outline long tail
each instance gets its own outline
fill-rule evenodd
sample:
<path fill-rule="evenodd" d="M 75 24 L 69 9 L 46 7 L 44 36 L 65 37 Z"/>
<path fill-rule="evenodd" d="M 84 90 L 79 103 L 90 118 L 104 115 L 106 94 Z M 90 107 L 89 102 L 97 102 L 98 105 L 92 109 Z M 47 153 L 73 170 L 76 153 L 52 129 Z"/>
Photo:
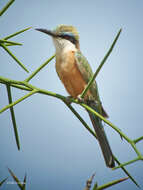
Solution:
<path fill-rule="evenodd" d="M 102 124 L 102 121 L 93 114 L 90 112 L 88 112 L 93 125 L 95 131 L 97 136 L 98 141 L 100 145 L 104 158 L 105 161 L 107 166 L 111 168 L 112 168 L 116 165 L 115 164 L 112 152 L 107 138 Z M 94 109 L 94 108 L 92 104 L 89 105 Z"/>

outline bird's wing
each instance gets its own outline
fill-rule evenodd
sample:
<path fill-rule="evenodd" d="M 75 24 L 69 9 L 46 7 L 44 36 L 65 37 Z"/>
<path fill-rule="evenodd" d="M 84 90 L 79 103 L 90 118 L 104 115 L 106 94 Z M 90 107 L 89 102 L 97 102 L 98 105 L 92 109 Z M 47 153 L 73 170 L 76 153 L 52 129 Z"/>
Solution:
<path fill-rule="evenodd" d="M 80 51 L 76 51 L 78 52 L 75 52 L 75 57 L 77 66 L 83 78 L 86 83 L 87 85 L 88 83 L 92 77 L 93 75 L 92 69 L 91 68 L 87 60 L 82 54 Z M 98 101 L 99 100 L 98 89 L 96 82 L 94 81 L 91 86 L 90 89 L 91 92 L 94 98 L 94 100 Z"/>
<path fill-rule="evenodd" d="M 88 83 L 92 77 L 93 75 L 92 69 L 91 68 L 87 60 L 82 54 L 80 51 L 77 51 L 75 54 L 76 63 L 78 68 L 80 72 L 83 77 L 84 81 L 88 84 Z M 104 109 L 101 103 L 98 91 L 98 87 L 96 81 L 94 81 L 91 86 L 90 89 L 90 91 L 92 95 L 93 96 L 88 99 L 92 101 L 94 101 L 95 106 L 96 110 L 98 106 L 98 108 L 99 113 L 101 113 L 104 117 L 108 118 L 108 115 Z M 98 105 L 97 107 L 97 103 L 98 101 Z"/>

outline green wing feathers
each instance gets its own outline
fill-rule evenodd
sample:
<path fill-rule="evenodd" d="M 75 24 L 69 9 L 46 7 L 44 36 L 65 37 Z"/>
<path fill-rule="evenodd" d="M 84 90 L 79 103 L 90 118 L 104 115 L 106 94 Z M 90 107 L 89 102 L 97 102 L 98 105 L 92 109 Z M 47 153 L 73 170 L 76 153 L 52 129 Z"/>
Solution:
<path fill-rule="evenodd" d="M 113 168 L 115 165 L 113 155 L 107 138 L 102 124 L 102 120 L 100 119 L 92 113 L 88 111 L 88 113 L 90 117 L 92 123 L 100 146 L 104 157 L 105 162 L 108 167 Z M 91 86 L 90 89 L 90 90 L 92 97 L 89 97 L 88 101 L 87 99 L 87 104 L 96 111 L 105 117 L 109 117 L 102 106 L 99 96 L 98 89 L 96 81 L 94 81 Z M 91 68 L 87 60 L 82 54 L 79 50 L 75 54 L 77 66 L 84 79 L 84 80 L 88 85 L 88 83 L 93 75 L 92 69 Z"/>

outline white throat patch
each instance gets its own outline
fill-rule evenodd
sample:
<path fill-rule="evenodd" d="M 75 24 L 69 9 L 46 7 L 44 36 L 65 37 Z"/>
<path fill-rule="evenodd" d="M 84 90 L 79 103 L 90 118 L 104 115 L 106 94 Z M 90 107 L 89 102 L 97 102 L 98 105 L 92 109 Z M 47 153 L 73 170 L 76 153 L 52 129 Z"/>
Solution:
<path fill-rule="evenodd" d="M 62 52 L 75 51 L 77 50 L 74 44 L 68 40 L 60 38 L 53 38 L 53 41 L 56 49 L 56 53 L 59 54 L 64 53 Z"/>

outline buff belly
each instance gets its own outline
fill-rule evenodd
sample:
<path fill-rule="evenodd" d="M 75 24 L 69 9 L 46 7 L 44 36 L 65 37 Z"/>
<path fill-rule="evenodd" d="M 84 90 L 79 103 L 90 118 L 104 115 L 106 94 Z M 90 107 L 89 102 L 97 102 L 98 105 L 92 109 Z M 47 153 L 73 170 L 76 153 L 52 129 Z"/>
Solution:
<path fill-rule="evenodd" d="M 83 78 L 76 64 L 76 62 L 73 55 L 73 52 L 69 53 L 67 58 L 67 53 L 65 58 L 63 55 L 64 60 L 63 58 L 64 61 L 62 61 L 58 59 L 56 61 L 56 70 L 58 74 L 58 75 L 65 87 L 67 91 L 72 97 L 77 98 L 77 96 L 81 94 L 84 89 L 86 85 L 86 83 Z"/>

